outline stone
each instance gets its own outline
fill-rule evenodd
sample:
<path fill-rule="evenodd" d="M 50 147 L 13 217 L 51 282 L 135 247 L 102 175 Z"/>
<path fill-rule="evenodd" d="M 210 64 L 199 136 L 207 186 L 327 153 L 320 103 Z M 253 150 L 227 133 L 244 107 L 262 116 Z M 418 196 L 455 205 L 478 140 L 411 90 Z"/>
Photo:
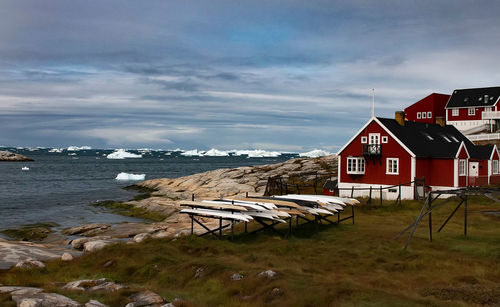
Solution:
<path fill-rule="evenodd" d="M 152 237 L 155 238 L 166 238 L 170 236 L 169 232 L 164 230 L 160 231 L 159 231 L 152 234 Z"/>
<path fill-rule="evenodd" d="M 149 290 L 145 290 L 134 294 L 129 298 L 134 301 L 133 302 L 134 306 L 142 306 L 159 305 L 164 303 L 165 301 L 161 296 Z"/>
<path fill-rule="evenodd" d="M 77 302 L 69 298 L 59 294 L 41 292 L 44 290 L 39 288 L 27 287 L 0 287 L 0 293 L 10 293 L 12 298 L 17 304 L 18 306 L 29 307 L 43 307 L 47 306 L 60 307 L 79 307 L 82 305 Z"/>
<path fill-rule="evenodd" d="M 136 243 L 140 243 L 144 241 L 149 238 L 151 238 L 151 234 L 147 233 L 140 233 L 142 234 L 138 234 L 134 236 L 133 241 Z"/>
<path fill-rule="evenodd" d="M 261 272 L 257 275 L 260 277 L 264 277 L 270 279 L 274 279 L 276 277 L 277 273 L 271 270 L 268 270 Z"/>
<path fill-rule="evenodd" d="M 81 235 L 85 236 L 85 233 L 91 231 L 98 229 L 99 230 L 103 230 L 108 228 L 112 225 L 100 223 L 91 223 L 93 224 L 88 224 L 69 228 L 62 230 L 62 233 L 68 235 Z"/>
<path fill-rule="evenodd" d="M 73 256 L 71 254 L 67 253 L 63 253 L 61 257 L 61 260 L 66 262 L 67 261 L 71 261 L 73 260 Z"/>
<path fill-rule="evenodd" d="M 0 161 L 18 162 L 27 161 L 34 161 L 34 160 L 23 155 L 17 154 L 7 151 L 0 151 Z"/>
<path fill-rule="evenodd" d="M 169 302 L 170 303 L 167 303 L 163 305 L 160 306 L 162 307 L 176 307 L 173 303 Z"/>
<path fill-rule="evenodd" d="M 83 249 L 85 243 L 89 241 L 89 239 L 87 238 L 80 238 L 71 241 L 71 246 L 75 249 Z"/>
<path fill-rule="evenodd" d="M 91 252 L 98 251 L 111 243 L 113 242 L 102 240 L 97 240 L 95 241 L 91 241 L 84 243 L 84 252 Z"/>
<path fill-rule="evenodd" d="M 28 259 L 18 262 L 15 266 L 15 267 L 23 269 L 36 268 L 44 268 L 46 267 L 44 263 L 35 259 L 31 258 L 28 258 Z"/>
<path fill-rule="evenodd" d="M 202 267 L 198 267 L 195 271 L 194 278 L 199 278 L 203 276 L 204 268 Z"/>
<path fill-rule="evenodd" d="M 70 282 L 63 286 L 62 288 L 67 290 L 92 292 L 97 291 L 103 291 L 112 292 L 128 288 L 126 286 L 117 284 L 105 278 L 95 280 L 81 280 Z"/>
<path fill-rule="evenodd" d="M 234 274 L 230 277 L 230 279 L 235 281 L 243 279 L 245 277 L 242 274 L 236 273 Z"/>
<path fill-rule="evenodd" d="M 271 292 L 271 295 L 276 296 L 281 296 L 283 294 L 280 288 L 273 288 Z"/>
<path fill-rule="evenodd" d="M 96 300 L 91 300 L 85 304 L 85 307 L 109 307 L 109 306 L 102 303 Z"/>

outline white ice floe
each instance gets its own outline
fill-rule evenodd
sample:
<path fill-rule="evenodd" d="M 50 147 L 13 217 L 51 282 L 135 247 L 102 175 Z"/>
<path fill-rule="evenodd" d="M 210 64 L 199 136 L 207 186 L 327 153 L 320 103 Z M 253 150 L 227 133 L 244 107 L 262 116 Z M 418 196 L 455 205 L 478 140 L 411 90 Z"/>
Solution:
<path fill-rule="evenodd" d="M 333 153 L 331 153 L 323 150 L 317 149 L 313 150 L 308 152 L 302 153 L 299 154 L 300 157 L 308 157 L 313 158 L 330 155 Z"/>
<path fill-rule="evenodd" d="M 123 172 L 122 172 L 118 174 L 115 179 L 118 180 L 145 180 L 145 174 L 131 174 Z"/>
<path fill-rule="evenodd" d="M 211 149 L 203 154 L 203 156 L 210 156 L 215 157 L 229 156 L 229 152 L 225 151 L 218 150 L 214 148 Z"/>
<path fill-rule="evenodd" d="M 93 149 L 89 146 L 80 146 L 82 147 L 74 146 L 69 146 L 67 149 L 67 151 L 75 151 L 86 150 L 90 150 Z"/>
<path fill-rule="evenodd" d="M 23 171 L 28 171 L 31 169 L 29 167 L 25 166 L 20 169 Z"/>
<path fill-rule="evenodd" d="M 76 156 L 76 153 L 69 153 L 68 156 Z"/>
<path fill-rule="evenodd" d="M 118 149 L 114 152 L 112 153 L 107 155 L 107 158 L 110 159 L 117 159 L 136 158 L 142 158 L 142 155 L 140 154 L 136 154 L 128 152 L 123 149 Z"/>
<path fill-rule="evenodd" d="M 263 157 L 279 157 L 281 154 L 281 152 L 274 151 L 256 150 L 233 150 L 235 151 L 230 151 L 232 152 L 234 156 L 239 156 L 246 155 L 250 158 Z"/>
<path fill-rule="evenodd" d="M 190 157 L 195 156 L 203 156 L 203 152 L 198 151 L 197 149 L 192 149 L 194 150 L 190 150 L 182 152 L 181 155 Z"/>
<path fill-rule="evenodd" d="M 50 153 L 60 153 L 64 150 L 63 149 L 55 148 L 53 148 L 47 151 Z"/>

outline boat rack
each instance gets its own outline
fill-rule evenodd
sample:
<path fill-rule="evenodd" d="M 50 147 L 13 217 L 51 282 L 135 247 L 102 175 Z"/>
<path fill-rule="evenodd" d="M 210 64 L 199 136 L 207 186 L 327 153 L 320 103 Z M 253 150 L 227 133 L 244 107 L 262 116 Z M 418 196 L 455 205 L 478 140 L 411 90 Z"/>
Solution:
<path fill-rule="evenodd" d="M 244 233 L 254 234 L 265 230 L 269 230 L 283 237 L 292 236 L 293 228 L 293 220 L 298 227 L 300 219 L 306 222 L 300 225 L 313 223 L 317 227 L 321 224 L 326 223 L 332 225 L 337 225 L 344 221 L 351 219 L 354 225 L 354 208 L 359 202 L 355 199 L 318 195 L 288 195 L 272 197 L 240 197 L 224 198 L 213 200 L 194 201 L 194 194 L 191 201 L 183 201 L 180 205 L 187 208 L 179 212 L 188 215 L 191 220 L 191 235 L 195 235 L 195 223 L 205 231 L 196 235 L 200 236 L 213 235 L 222 240 L 224 230 L 230 229 L 231 239 L 234 239 L 234 224 L 244 222 Z M 261 227 L 248 232 L 248 223 L 253 221 Z M 286 232 L 276 227 L 283 223 L 289 224 Z M 341 217 L 341 213 L 346 212 L 347 207 L 351 207 L 350 215 Z"/>

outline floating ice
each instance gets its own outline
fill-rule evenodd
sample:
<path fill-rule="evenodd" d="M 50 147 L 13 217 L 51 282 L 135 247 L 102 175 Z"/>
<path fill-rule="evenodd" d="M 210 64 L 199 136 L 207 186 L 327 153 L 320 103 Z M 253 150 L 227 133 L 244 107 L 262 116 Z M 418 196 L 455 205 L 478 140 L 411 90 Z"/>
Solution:
<path fill-rule="evenodd" d="M 63 149 L 53 148 L 47 151 L 50 153 L 61 153 Z"/>
<path fill-rule="evenodd" d="M 68 156 L 76 156 L 76 153 L 69 153 Z"/>
<path fill-rule="evenodd" d="M 281 154 L 281 152 L 272 151 L 258 150 L 233 150 L 235 151 L 230 151 L 232 152 L 234 156 L 239 156 L 246 155 L 250 158 L 263 157 L 279 157 Z"/>
<path fill-rule="evenodd" d="M 185 151 L 181 153 L 182 156 L 186 156 L 190 157 L 195 156 L 203 156 L 203 152 L 200 152 L 196 149 L 191 150 Z"/>
<path fill-rule="evenodd" d="M 324 156 L 331 155 L 331 153 L 323 150 L 317 149 L 313 150 L 308 152 L 302 153 L 299 154 L 300 157 L 307 157 L 314 158 Z"/>
<path fill-rule="evenodd" d="M 131 174 L 123 172 L 122 172 L 118 174 L 115 179 L 118 180 L 145 180 L 145 174 Z"/>
<path fill-rule="evenodd" d="M 82 147 L 74 146 L 69 146 L 67 149 L 67 151 L 75 151 L 86 150 L 90 150 L 93 149 L 89 146 L 80 146 Z"/>
<path fill-rule="evenodd" d="M 28 171 L 31 169 L 29 167 L 25 166 L 20 169 L 23 171 Z"/>
<path fill-rule="evenodd" d="M 135 158 L 142 158 L 142 155 L 140 154 L 136 154 L 128 152 L 123 149 L 118 149 L 114 152 L 112 153 L 107 155 L 107 158 L 110 159 L 116 159 Z"/>
<path fill-rule="evenodd" d="M 225 156 L 229 156 L 229 152 L 225 151 L 223 151 L 212 148 L 213 149 L 211 149 L 203 154 L 203 156 L 215 156 L 220 157 Z"/>

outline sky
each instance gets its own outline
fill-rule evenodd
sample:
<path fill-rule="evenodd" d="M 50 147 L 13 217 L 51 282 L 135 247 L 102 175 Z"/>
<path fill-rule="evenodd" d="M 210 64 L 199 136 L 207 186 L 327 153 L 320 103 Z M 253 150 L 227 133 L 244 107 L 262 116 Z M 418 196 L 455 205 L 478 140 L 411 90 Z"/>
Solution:
<path fill-rule="evenodd" d="M 500 86 L 500 1 L 281 1 L 265 0 L 155 1 L 73 0 L 32 1 L 4 0 L 0 2 L 0 145 L 61 147 L 87 145 L 95 148 L 230 149 L 259 149 L 302 152 L 317 148 L 335 152 L 371 117 L 372 88 L 375 88 L 376 116 L 393 117 L 395 112 L 434 92 L 449 94 L 456 88 Z"/>

